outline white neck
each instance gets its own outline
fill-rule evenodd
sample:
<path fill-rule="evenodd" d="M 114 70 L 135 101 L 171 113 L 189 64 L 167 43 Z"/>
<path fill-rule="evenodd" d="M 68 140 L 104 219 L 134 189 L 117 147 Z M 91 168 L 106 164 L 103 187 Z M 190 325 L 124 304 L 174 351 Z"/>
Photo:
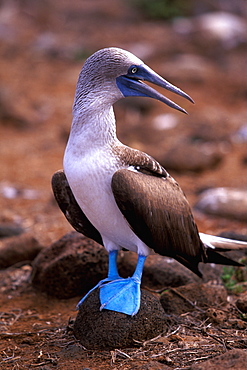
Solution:
<path fill-rule="evenodd" d="M 89 151 L 93 150 L 94 148 L 98 150 L 104 147 L 110 147 L 113 143 L 117 141 L 116 132 L 116 128 L 114 111 L 112 106 L 99 109 L 82 109 L 84 110 L 74 114 L 69 140 L 67 145 L 67 149 L 69 148 L 73 150 L 73 152 L 77 151 L 81 155 L 85 154 Z"/>

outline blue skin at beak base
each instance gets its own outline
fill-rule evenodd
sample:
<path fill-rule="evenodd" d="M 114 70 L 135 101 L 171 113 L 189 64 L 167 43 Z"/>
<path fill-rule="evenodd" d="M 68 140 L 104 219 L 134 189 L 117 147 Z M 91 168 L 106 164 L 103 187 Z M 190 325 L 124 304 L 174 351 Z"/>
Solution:
<path fill-rule="evenodd" d="M 178 88 L 174 86 L 154 72 L 147 65 L 143 65 L 130 67 L 129 72 L 125 75 L 120 76 L 116 78 L 116 83 L 119 89 L 124 97 L 135 96 L 152 98 L 160 101 L 166 104 L 172 108 L 176 109 L 184 113 L 188 113 L 184 109 L 148 85 L 142 82 L 144 80 L 155 84 L 166 89 L 175 93 L 183 97 L 192 102 L 194 101 L 188 95 Z M 133 67 L 137 68 L 137 72 L 131 73 Z"/>

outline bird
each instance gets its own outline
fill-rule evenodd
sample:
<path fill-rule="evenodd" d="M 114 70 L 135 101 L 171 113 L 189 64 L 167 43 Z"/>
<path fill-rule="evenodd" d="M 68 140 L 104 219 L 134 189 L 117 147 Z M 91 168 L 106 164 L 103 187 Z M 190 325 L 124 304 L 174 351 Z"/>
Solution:
<path fill-rule="evenodd" d="M 79 309 L 93 289 L 99 288 L 100 310 L 106 309 L 132 316 L 137 314 L 140 307 L 141 291 L 140 286 L 145 261 L 148 255 L 154 253 L 173 258 L 201 277 L 201 273 L 198 266 L 199 262 L 241 266 L 241 264 L 220 254 L 217 250 L 227 250 L 244 244 L 244 242 L 230 240 L 199 232 L 186 196 L 178 184 L 154 158 L 143 152 L 125 145 L 118 140 L 116 132 L 116 122 L 113 107 L 114 103 L 123 98 L 140 96 L 156 99 L 181 112 L 187 113 L 184 109 L 144 82 L 146 81 L 177 94 L 193 103 L 193 98 L 163 78 L 132 53 L 116 47 L 99 49 L 86 60 L 79 75 L 74 99 L 72 124 L 63 160 L 63 169 L 56 172 L 52 178 L 52 188 L 56 201 L 67 219 L 74 229 L 104 246 L 109 255 L 108 275 L 102 280 L 83 297 L 78 304 Z M 123 249 L 136 252 L 138 256 L 136 267 L 132 276 L 123 279 L 118 273 L 117 260 L 118 252 Z"/>

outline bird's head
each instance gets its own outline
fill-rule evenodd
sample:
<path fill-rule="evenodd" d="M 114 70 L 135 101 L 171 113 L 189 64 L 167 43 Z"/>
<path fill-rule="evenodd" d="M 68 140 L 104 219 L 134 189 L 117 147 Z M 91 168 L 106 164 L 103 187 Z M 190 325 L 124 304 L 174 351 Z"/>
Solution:
<path fill-rule="evenodd" d="M 86 61 L 80 73 L 77 85 L 74 106 L 75 113 L 83 107 L 90 106 L 94 109 L 96 105 L 101 106 L 101 103 L 107 105 L 112 105 L 123 97 L 134 96 L 150 97 L 161 101 L 171 107 L 185 113 L 187 112 L 178 105 L 148 85 L 144 83 L 145 80 L 165 89 L 175 93 L 193 102 L 192 98 L 184 92 L 167 81 L 142 62 L 141 60 L 131 53 L 119 48 L 112 47 L 99 50 L 89 57 Z"/>

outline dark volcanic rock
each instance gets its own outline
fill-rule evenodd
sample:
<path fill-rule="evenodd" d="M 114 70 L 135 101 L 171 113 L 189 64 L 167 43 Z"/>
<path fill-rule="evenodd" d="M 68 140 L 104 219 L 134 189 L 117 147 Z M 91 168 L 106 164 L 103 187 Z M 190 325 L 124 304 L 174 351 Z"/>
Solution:
<path fill-rule="evenodd" d="M 195 304 L 199 309 L 203 309 L 205 310 L 212 306 L 215 307 L 227 303 L 227 293 L 224 287 L 220 285 L 213 285 L 209 283 L 205 284 L 199 284 L 194 283 L 165 291 L 161 296 L 160 300 L 163 307 L 166 313 L 171 313 L 179 315 L 187 312 L 195 310 Z"/>
<path fill-rule="evenodd" d="M 157 255 L 151 255 L 147 260 L 144 268 L 144 272 L 142 281 L 143 285 L 148 287 L 152 289 L 161 289 L 165 287 L 176 287 L 188 284 L 194 282 L 198 282 L 201 280 L 199 277 L 177 261 L 171 258 L 164 257 L 156 254 Z"/>
<path fill-rule="evenodd" d="M 159 290 L 168 287 L 176 287 L 186 285 L 192 283 L 205 283 L 211 280 L 221 282 L 222 269 L 222 265 L 217 265 L 200 263 L 199 268 L 203 275 L 202 279 L 180 263 L 174 259 L 158 255 L 159 254 L 154 254 L 147 257 L 145 264 L 142 279 L 142 287 L 146 287 L 150 289 Z M 129 251 L 119 252 L 118 265 L 120 276 L 125 277 L 132 276 L 136 266 L 137 260 L 137 254 Z M 229 257 L 237 260 L 243 256 L 243 251 L 236 251 L 232 252 L 228 252 Z"/>
<path fill-rule="evenodd" d="M 244 313 L 247 313 L 247 292 L 245 292 L 245 293 L 241 295 L 242 296 L 238 298 L 236 302 L 236 305 L 238 309 Z"/>
<path fill-rule="evenodd" d="M 44 249 L 33 262 L 32 282 L 35 287 L 45 292 L 58 298 L 68 298 L 85 294 L 101 280 L 107 276 L 108 262 L 108 254 L 104 248 L 95 242 L 76 232 L 70 232 L 49 247 Z"/>
<path fill-rule="evenodd" d="M 74 333 L 79 342 L 88 349 L 103 349 L 120 348 L 136 346 L 135 340 L 142 341 L 150 339 L 157 336 L 165 330 L 167 321 L 166 316 L 158 299 L 149 292 L 142 290 L 141 299 L 141 306 L 139 312 L 133 317 L 125 314 L 108 310 L 100 310 L 99 289 L 96 289 L 89 295 L 80 307 L 74 326 Z"/>
<path fill-rule="evenodd" d="M 164 158 L 159 158 L 160 162 L 165 168 L 181 172 L 189 171 L 193 171 L 198 172 L 215 166 L 222 160 L 222 155 L 219 151 L 214 145 L 207 143 L 199 143 L 191 141 L 181 140 L 176 144 L 169 150 L 165 154 Z"/>
<path fill-rule="evenodd" d="M 157 254 L 153 254 L 148 257 L 145 263 L 142 280 L 142 285 L 151 289 L 162 289 L 168 286 L 176 287 L 179 286 L 194 282 L 199 282 L 202 280 L 200 278 L 188 269 L 174 259 L 164 257 Z M 119 271 L 120 276 L 127 277 L 132 276 L 136 266 L 137 260 L 137 254 L 133 252 L 120 252 L 119 257 L 118 265 Z"/>
<path fill-rule="evenodd" d="M 24 234 L 7 238 L 0 240 L 0 268 L 6 268 L 19 262 L 24 261 L 32 261 L 43 248 L 39 242 L 35 239 L 33 235 L 26 233 Z"/>
<path fill-rule="evenodd" d="M 213 358 L 208 360 L 204 362 L 198 363 L 193 364 L 189 369 L 192 370 L 206 370 L 211 369 L 224 370 L 228 369 L 237 370 L 246 370 L 247 366 L 247 353 L 245 350 L 237 349 L 233 349 Z"/>

